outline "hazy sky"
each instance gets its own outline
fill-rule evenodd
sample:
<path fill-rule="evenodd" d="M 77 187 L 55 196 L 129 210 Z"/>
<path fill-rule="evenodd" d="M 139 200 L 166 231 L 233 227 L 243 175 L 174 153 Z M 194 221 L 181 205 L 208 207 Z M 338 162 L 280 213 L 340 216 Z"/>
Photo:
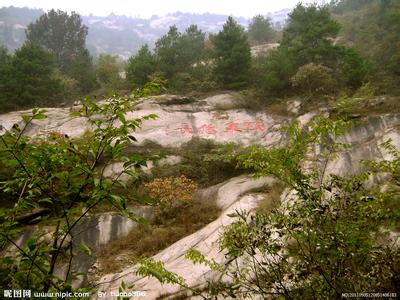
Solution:
<path fill-rule="evenodd" d="M 265 14 L 268 12 L 273 12 L 285 8 L 293 8 L 300 0 L 129 0 L 66 0 L 62 1 L 52 0 L 0 0 L 0 7 L 12 5 L 18 7 L 42 8 L 46 10 L 53 8 L 70 11 L 74 10 L 83 15 L 87 15 L 91 13 L 94 15 L 105 16 L 113 12 L 120 15 L 135 16 L 147 18 L 153 15 L 164 15 L 168 13 L 179 11 L 185 12 L 200 13 L 208 12 L 215 13 L 238 16 L 251 17 L 257 14 Z M 310 1 L 306 0 L 304 2 L 314 2 L 321 3 L 323 0 Z"/>

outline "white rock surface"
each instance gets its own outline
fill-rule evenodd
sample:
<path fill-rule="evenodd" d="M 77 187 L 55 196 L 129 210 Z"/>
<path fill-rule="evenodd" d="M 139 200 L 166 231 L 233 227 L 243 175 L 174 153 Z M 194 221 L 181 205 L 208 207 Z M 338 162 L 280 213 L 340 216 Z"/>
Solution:
<path fill-rule="evenodd" d="M 127 114 L 127 120 L 150 114 L 157 114 L 159 119 L 145 121 L 141 129 L 134 133 L 140 144 L 149 139 L 164 146 L 179 146 L 194 137 L 198 137 L 215 140 L 217 142 L 236 142 L 243 145 L 275 143 L 280 134 L 276 131 L 270 129 L 279 122 L 271 115 L 261 112 L 252 112 L 241 109 L 235 109 L 219 111 L 214 108 L 220 104 L 230 105 L 235 99 L 231 94 L 223 94 L 200 100 L 193 104 L 168 105 L 168 99 L 166 95 L 155 97 L 138 104 L 138 109 Z M 70 109 L 66 108 L 49 108 L 47 114 L 48 118 L 43 120 L 34 120 L 25 133 L 29 135 L 35 135 L 51 131 L 55 131 L 73 137 L 79 136 L 90 129 L 84 118 L 73 118 L 69 117 Z M 0 115 L 0 124 L 9 130 L 16 122 L 21 125 L 21 114 L 29 114 L 30 110 L 21 112 L 14 112 Z M 172 100 L 180 99 L 172 95 Z"/>
<path fill-rule="evenodd" d="M 287 110 L 288 112 L 293 114 L 296 115 L 299 113 L 301 106 L 301 101 L 299 100 L 292 100 L 287 102 Z"/>
<path fill-rule="evenodd" d="M 258 45 L 251 47 L 251 54 L 253 57 L 264 56 L 269 54 L 272 50 L 276 49 L 279 45 L 279 43 L 267 43 L 269 44 L 264 44 Z"/>
<path fill-rule="evenodd" d="M 218 249 L 216 243 L 224 227 L 232 223 L 235 219 L 227 216 L 227 214 L 233 213 L 237 210 L 251 210 L 255 208 L 258 201 L 266 196 L 261 194 L 251 194 L 250 192 L 261 188 L 265 186 L 271 186 L 275 181 L 270 178 L 264 178 L 254 179 L 248 176 L 239 176 L 215 187 L 210 188 L 212 194 L 216 197 L 216 201 L 223 211 L 219 218 L 197 232 L 184 238 L 157 254 L 153 258 L 159 261 L 163 261 L 167 270 L 174 272 L 185 278 L 189 285 L 195 285 L 206 282 L 204 280 L 213 276 L 212 272 L 206 267 L 198 265 L 195 268 L 192 263 L 184 258 L 185 253 L 191 248 L 195 248 L 200 251 L 209 259 L 213 259 L 218 262 L 224 262 L 224 256 Z M 146 299 L 154 299 L 163 294 L 171 293 L 175 293 L 179 291 L 179 287 L 174 285 L 161 285 L 156 279 L 138 278 L 135 274 L 136 266 L 131 266 L 121 273 L 105 275 L 99 282 L 99 291 L 107 292 L 118 291 L 122 281 L 135 284 L 135 290 L 146 291 Z M 206 190 L 203 194 L 208 194 Z"/>

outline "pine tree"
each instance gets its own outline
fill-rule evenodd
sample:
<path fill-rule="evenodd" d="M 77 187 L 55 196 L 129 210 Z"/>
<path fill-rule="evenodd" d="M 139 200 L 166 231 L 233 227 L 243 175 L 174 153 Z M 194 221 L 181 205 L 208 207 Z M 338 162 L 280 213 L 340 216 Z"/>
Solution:
<path fill-rule="evenodd" d="M 215 63 L 214 74 L 218 81 L 228 88 L 236 88 L 244 86 L 247 82 L 248 78 L 248 73 L 250 68 L 251 60 L 250 48 L 247 36 L 242 26 L 241 26 L 230 16 L 224 25 L 222 30 L 213 38 L 214 54 Z"/>
<path fill-rule="evenodd" d="M 20 49 L 16 50 L 14 54 L 10 59 L 7 69 L 7 76 L 2 78 L 3 83 L 0 87 L 0 101 L 3 105 L 3 109 L 9 110 L 44 105 L 55 105 L 61 91 L 61 85 L 60 80 L 55 77 L 56 66 L 52 54 L 38 46 L 30 43 L 25 43 Z"/>
<path fill-rule="evenodd" d="M 158 60 L 160 70 L 166 74 L 167 78 L 172 78 L 178 71 L 179 67 L 179 43 L 181 34 L 175 25 L 170 27 L 168 33 L 160 38 L 156 43 L 155 48 L 155 54 Z"/>
<path fill-rule="evenodd" d="M 82 22 L 80 15 L 72 11 L 70 16 L 67 12 L 51 10 L 47 13 L 42 15 L 36 22 L 29 25 L 26 31 L 27 41 L 34 44 L 41 46 L 54 54 L 58 67 L 63 74 L 73 78 L 79 82 L 79 86 L 82 92 L 87 92 L 95 87 L 95 74 L 92 59 L 85 45 L 86 37 L 88 33 L 88 28 Z"/>
<path fill-rule="evenodd" d="M 29 24 L 26 30 L 26 37 L 29 42 L 40 45 L 53 53 L 62 72 L 67 73 L 71 59 L 75 56 L 79 55 L 82 49 L 85 49 L 85 41 L 88 33 L 88 29 L 82 22 L 80 15 L 72 12 L 70 16 L 67 12 L 51 10 L 49 12 L 44 14 L 34 23 Z"/>
<path fill-rule="evenodd" d="M 259 44 L 271 42 L 271 41 L 274 37 L 275 33 L 271 25 L 270 19 L 266 18 L 262 15 L 258 15 L 254 17 L 249 25 L 249 29 L 248 31 L 250 40 L 256 44 Z"/>
<path fill-rule="evenodd" d="M 138 84 L 142 86 L 149 81 L 149 76 L 156 71 L 156 64 L 154 56 L 150 51 L 147 44 L 142 47 L 136 55 L 129 58 L 128 63 L 126 69 L 127 75 L 126 73 L 127 81 L 131 84 Z"/>
<path fill-rule="evenodd" d="M 336 21 L 332 19 L 328 7 L 320 7 L 315 5 L 305 6 L 299 3 L 294 10 L 289 15 L 288 24 L 284 31 L 280 47 L 289 51 L 295 60 L 294 63 L 298 66 L 304 65 L 310 63 L 323 63 L 330 66 L 336 59 L 337 50 L 333 45 L 333 40 L 337 35 L 340 29 L 340 25 Z"/>

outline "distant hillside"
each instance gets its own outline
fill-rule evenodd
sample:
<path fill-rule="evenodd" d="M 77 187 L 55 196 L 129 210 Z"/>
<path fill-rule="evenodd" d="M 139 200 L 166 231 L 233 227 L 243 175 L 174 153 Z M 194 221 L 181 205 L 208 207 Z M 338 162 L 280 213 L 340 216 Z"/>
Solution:
<path fill-rule="evenodd" d="M 228 16 L 207 13 L 203 14 L 196 14 L 176 12 L 165 16 L 153 16 L 149 19 L 143 19 L 111 14 L 106 17 L 100 17 L 91 15 L 87 16 L 82 16 L 83 22 L 89 27 L 89 31 L 87 39 L 87 46 L 93 55 L 105 52 L 118 55 L 125 59 L 137 51 L 143 44 L 148 43 L 152 48 L 156 40 L 167 32 L 169 27 L 174 24 L 182 31 L 191 24 L 197 24 L 203 31 L 210 32 L 216 32 L 221 29 Z M 12 7 L 4 7 L 0 9 L 0 44 L 5 45 L 11 52 L 21 46 L 25 38 L 25 29 L 28 24 L 35 21 L 44 11 L 40 9 L 20 8 Z M 277 12 L 268 14 L 275 26 L 279 28 L 283 26 L 286 20 L 289 9 L 285 9 Z M 249 19 L 239 17 L 235 19 L 241 24 L 247 28 Z"/>
<path fill-rule="evenodd" d="M 0 9 L 0 44 L 5 46 L 12 51 L 21 46 L 25 39 L 25 29 L 29 23 L 33 22 L 42 15 L 44 11 L 40 9 L 18 8 L 11 6 L 7 8 L 4 7 Z"/>

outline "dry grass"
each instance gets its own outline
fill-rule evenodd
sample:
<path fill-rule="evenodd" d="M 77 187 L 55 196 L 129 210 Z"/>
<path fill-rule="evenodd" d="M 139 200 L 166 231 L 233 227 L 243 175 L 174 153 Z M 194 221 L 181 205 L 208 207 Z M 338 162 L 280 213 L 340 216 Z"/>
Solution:
<path fill-rule="evenodd" d="M 264 192 L 264 193 L 268 193 L 268 196 L 264 199 L 258 202 L 257 211 L 259 213 L 265 213 L 263 214 L 269 213 L 274 209 L 275 209 L 280 206 L 281 202 L 280 197 L 285 188 L 284 184 L 280 182 L 277 183 L 271 187 L 267 188 Z"/>
<path fill-rule="evenodd" d="M 158 212 L 153 220 L 148 225 L 140 225 L 131 231 L 129 235 L 114 241 L 101 249 L 98 254 L 99 270 L 100 274 L 106 274 L 110 272 L 118 272 L 128 265 L 134 263 L 136 258 L 145 256 L 146 257 L 152 256 L 186 236 L 192 234 L 217 218 L 220 214 L 220 210 L 214 203 L 206 203 L 198 201 L 194 201 L 190 203 L 187 203 Z"/>
<path fill-rule="evenodd" d="M 388 96 L 382 95 L 384 96 L 353 97 L 343 97 L 331 102 L 325 106 L 329 107 L 333 115 L 337 117 L 349 117 L 353 118 L 358 117 L 364 117 L 380 115 L 387 114 L 400 113 L 400 96 Z"/>

